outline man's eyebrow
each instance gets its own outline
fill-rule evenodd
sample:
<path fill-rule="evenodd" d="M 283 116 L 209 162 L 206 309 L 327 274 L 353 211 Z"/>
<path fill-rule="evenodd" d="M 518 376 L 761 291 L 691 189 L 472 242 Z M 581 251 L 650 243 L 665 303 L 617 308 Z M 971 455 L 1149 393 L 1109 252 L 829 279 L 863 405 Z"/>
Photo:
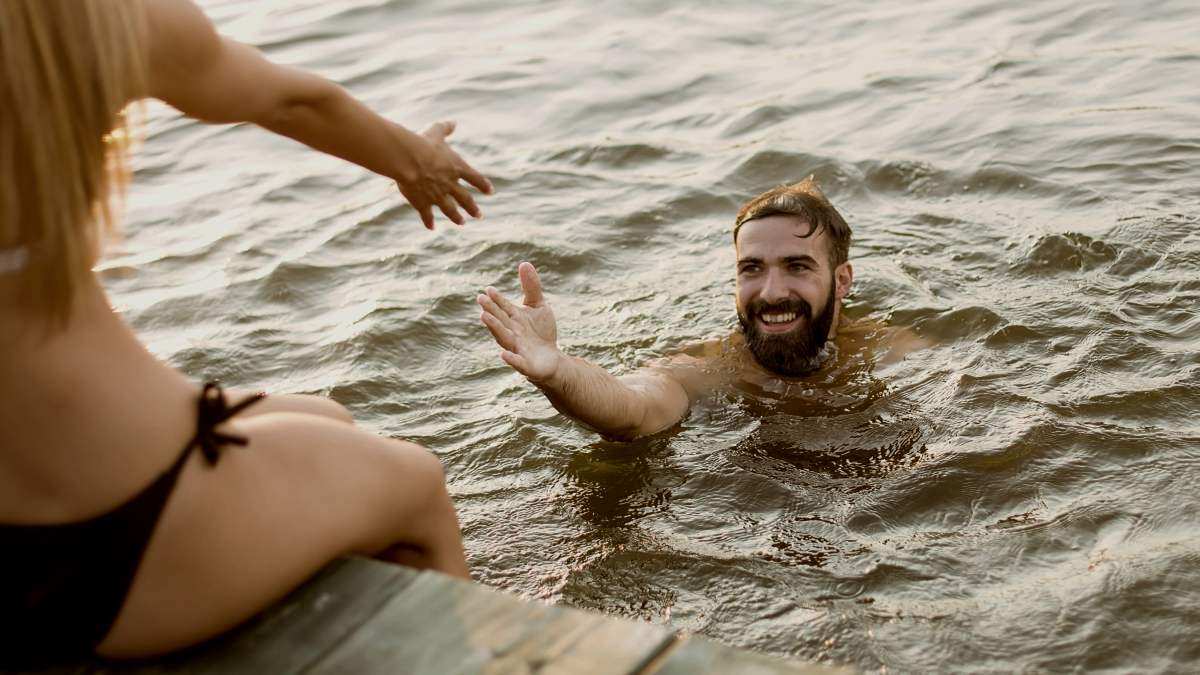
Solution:
<path fill-rule="evenodd" d="M 786 263 L 797 262 L 816 264 L 817 260 L 813 257 L 806 254 L 785 257 L 781 260 Z"/>
<path fill-rule="evenodd" d="M 810 264 L 816 266 L 819 262 L 813 257 L 805 253 L 800 255 L 786 256 L 779 259 L 782 263 L 786 264 L 798 262 Z M 737 264 L 752 263 L 762 264 L 765 260 L 760 257 L 744 257 L 737 260 Z"/>

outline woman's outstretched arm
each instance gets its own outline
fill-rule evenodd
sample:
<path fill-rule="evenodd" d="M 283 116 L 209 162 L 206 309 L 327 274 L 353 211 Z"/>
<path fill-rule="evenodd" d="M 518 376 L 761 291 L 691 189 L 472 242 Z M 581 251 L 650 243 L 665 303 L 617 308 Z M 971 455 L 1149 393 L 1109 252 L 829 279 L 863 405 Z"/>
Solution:
<path fill-rule="evenodd" d="M 418 211 L 426 228 L 433 227 L 435 206 L 456 224 L 464 223 L 459 207 L 476 218 L 482 214 L 462 180 L 485 193 L 492 193 L 491 183 L 453 151 L 444 140 L 454 131 L 454 122 L 437 122 L 419 135 L 374 113 L 337 84 L 314 74 L 269 62 L 256 48 L 219 36 L 210 20 L 191 0 L 145 0 L 148 40 L 146 93 L 199 120 L 216 123 L 250 122 L 395 180 L 404 196 Z"/>

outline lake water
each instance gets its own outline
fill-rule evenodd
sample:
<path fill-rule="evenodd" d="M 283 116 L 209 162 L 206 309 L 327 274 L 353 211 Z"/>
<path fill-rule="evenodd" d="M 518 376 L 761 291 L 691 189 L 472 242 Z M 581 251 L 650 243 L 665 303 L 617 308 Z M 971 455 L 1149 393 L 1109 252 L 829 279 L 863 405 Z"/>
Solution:
<path fill-rule="evenodd" d="M 198 380 L 329 395 L 347 405 L 364 427 L 426 444 L 444 460 L 476 580 L 523 595 L 660 623 L 759 651 L 880 671 L 1184 671 L 1200 660 L 1200 44 L 1200 10 L 1194 2 L 924 2 L 592 3 L 564 1 L 212 0 L 203 4 L 226 34 L 260 46 L 272 59 L 321 72 L 410 128 L 448 116 L 460 122 L 455 145 L 497 184 L 483 221 L 427 232 L 388 181 L 250 127 L 207 127 L 151 106 L 126 228 L 102 269 L 114 300 L 155 352 Z M 892 366 L 859 369 L 834 386 L 817 377 L 786 392 L 726 391 L 698 404 L 680 428 L 629 445 L 607 443 L 558 416 L 537 392 L 500 362 L 472 298 L 486 284 L 514 292 L 519 260 L 538 265 L 559 318 L 563 349 L 618 371 L 734 330 L 732 215 L 748 196 L 812 172 L 853 226 L 856 279 L 849 315 L 911 327 L 933 345 Z"/>

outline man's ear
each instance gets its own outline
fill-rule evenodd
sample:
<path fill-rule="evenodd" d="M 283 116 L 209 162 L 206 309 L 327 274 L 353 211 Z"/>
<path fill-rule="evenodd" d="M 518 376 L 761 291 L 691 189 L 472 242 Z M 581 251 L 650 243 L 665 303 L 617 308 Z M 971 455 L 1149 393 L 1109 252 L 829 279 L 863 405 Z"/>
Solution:
<path fill-rule="evenodd" d="M 843 300 L 850 292 L 853 280 L 853 268 L 851 262 L 845 262 L 837 267 L 834 274 L 835 286 L 835 297 L 839 300 Z"/>

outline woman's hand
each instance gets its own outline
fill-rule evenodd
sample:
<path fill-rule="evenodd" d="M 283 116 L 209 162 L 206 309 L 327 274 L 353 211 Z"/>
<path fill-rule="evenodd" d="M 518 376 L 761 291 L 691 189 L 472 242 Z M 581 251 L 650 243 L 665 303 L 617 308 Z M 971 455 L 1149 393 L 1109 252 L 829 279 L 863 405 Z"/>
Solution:
<path fill-rule="evenodd" d="M 456 122 L 442 121 L 432 125 L 419 135 L 397 127 L 403 135 L 402 143 L 408 151 L 408 156 L 401 159 L 401 167 L 395 179 L 402 194 L 418 212 L 425 227 L 432 230 L 434 223 L 433 207 L 437 207 L 454 223 L 462 225 L 465 221 L 458 209 L 462 207 L 472 217 L 478 218 L 482 215 L 471 194 L 460 181 L 465 181 L 487 195 L 494 191 L 491 183 L 450 148 L 445 139 L 455 130 Z"/>
<path fill-rule="evenodd" d="M 481 320 L 501 347 L 501 358 L 508 365 L 535 383 L 549 382 L 557 372 L 563 357 L 557 346 L 556 320 L 550 307 L 545 302 L 539 278 L 534 267 L 529 262 L 522 262 L 517 269 L 524 296 L 522 306 L 517 306 L 491 287 L 477 297 L 478 304 L 482 307 Z"/>

